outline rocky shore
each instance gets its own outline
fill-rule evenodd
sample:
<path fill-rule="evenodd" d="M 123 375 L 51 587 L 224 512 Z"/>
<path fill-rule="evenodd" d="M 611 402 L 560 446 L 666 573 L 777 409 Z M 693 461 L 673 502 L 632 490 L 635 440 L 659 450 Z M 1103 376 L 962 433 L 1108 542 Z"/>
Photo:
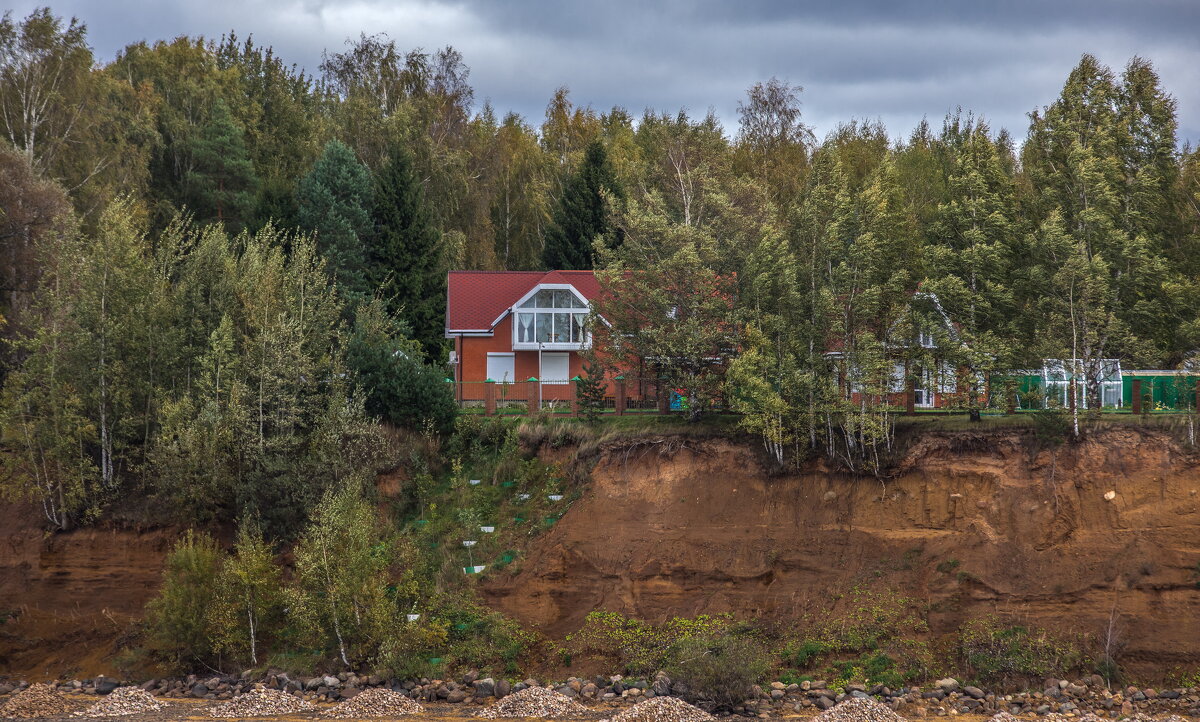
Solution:
<path fill-rule="evenodd" d="M 1007 693 L 985 690 L 948 677 L 926 686 L 895 689 L 851 684 L 837 689 L 820 680 L 787 684 L 778 681 L 754 687 L 750 697 L 732 711 L 738 716 L 765 718 L 819 713 L 849 699 L 873 699 L 908 718 L 941 716 L 1002 714 L 1057 719 L 1090 716 L 1117 719 L 1139 715 L 1154 716 L 1181 715 L 1200 717 L 1200 688 L 1159 689 L 1109 686 L 1097 675 L 1075 680 L 1045 679 L 1041 690 Z M 479 676 L 474 671 L 453 679 L 390 680 L 377 675 L 363 676 L 347 673 L 301 678 L 278 672 L 259 677 L 246 673 L 239 677 L 222 676 L 151 679 L 137 684 L 105 677 L 51 683 L 59 692 L 106 696 L 121 686 L 136 686 L 160 699 L 185 698 L 227 700 L 255 691 L 256 685 L 294 696 L 297 702 L 328 703 L 347 701 L 370 689 L 388 689 L 419 702 L 487 707 L 512 694 L 531 687 L 545 687 L 591 708 L 607 711 L 662 696 L 678 696 L 687 692 L 661 672 L 651 679 L 636 679 L 619 676 L 569 679 L 547 684 L 531 679 L 516 682 Z M 0 681 L 0 702 L 29 686 L 23 681 Z M 712 705 L 698 704 L 712 712 Z"/>

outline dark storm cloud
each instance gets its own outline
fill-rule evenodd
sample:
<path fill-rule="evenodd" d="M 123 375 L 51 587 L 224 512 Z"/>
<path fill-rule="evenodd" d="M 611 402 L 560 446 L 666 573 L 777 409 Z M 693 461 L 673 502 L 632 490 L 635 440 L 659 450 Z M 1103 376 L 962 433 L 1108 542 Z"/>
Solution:
<path fill-rule="evenodd" d="M 646 107 L 672 112 L 683 107 L 698 115 L 712 107 L 733 131 L 737 102 L 752 83 L 777 75 L 803 87 L 804 114 L 821 135 L 849 118 L 882 119 L 893 135 L 905 135 L 925 116 L 936 126 L 944 115 L 960 105 L 1023 137 L 1029 111 L 1051 102 L 1082 53 L 1091 52 L 1118 72 L 1134 54 L 1150 59 L 1179 103 L 1180 138 L 1200 140 L 1200 3 L 1190 0 L 1014 0 L 1010 2 L 919 2 L 912 0 L 819 3 L 759 2 L 455 2 L 424 0 L 157 0 L 62 0 L 51 7 L 59 14 L 75 14 L 89 24 L 91 40 L 101 58 L 110 59 L 126 42 L 202 34 L 214 38 L 231 29 L 273 46 L 281 56 L 315 71 L 323 49 L 337 50 L 361 32 L 386 32 L 405 48 L 453 45 L 464 53 L 479 100 L 490 99 L 499 111 L 515 110 L 536 123 L 555 88 L 566 84 L 576 102 L 603 110 L 619 104 L 637 115 Z M 21 1 L 13 14 L 24 15 L 36 4 Z"/>

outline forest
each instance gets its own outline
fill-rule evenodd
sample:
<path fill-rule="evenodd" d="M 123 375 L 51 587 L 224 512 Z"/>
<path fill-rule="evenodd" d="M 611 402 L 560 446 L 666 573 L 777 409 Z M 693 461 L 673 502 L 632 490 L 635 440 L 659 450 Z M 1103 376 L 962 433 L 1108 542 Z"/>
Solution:
<path fill-rule="evenodd" d="M 772 77 L 747 88 L 733 128 L 687 109 L 599 110 L 576 104 L 565 86 L 548 98 L 544 118 L 530 119 L 478 102 L 459 51 L 398 48 L 386 35 L 362 35 L 324 53 L 319 69 L 304 71 L 247 37 L 186 37 L 130 44 L 109 61 L 94 56 L 84 23 L 44 10 L 0 21 L 0 239 L 3 243 L 2 479 L 5 494 L 35 499 L 51 527 L 66 528 L 137 507 L 183 510 L 190 521 L 256 518 L 271 538 L 293 538 L 326 491 L 398 464 L 391 429 L 434 436 L 451 432 L 458 411 L 446 386 L 445 280 L 448 269 L 596 269 L 613 294 L 596 345 L 619 343 L 623 353 L 672 359 L 660 372 L 689 392 L 692 410 L 728 407 L 782 464 L 825 452 L 861 472 L 878 468 L 895 410 L 883 402 L 898 353 L 912 363 L 948 363 L 977 387 L 996 370 L 1040 367 L 1045 358 L 1077 359 L 1088 368 L 1112 357 L 1142 368 L 1188 369 L 1200 347 L 1200 151 L 1179 143 L 1175 102 L 1147 59 L 1133 58 L 1117 71 L 1084 54 L 1055 98 L 1035 99 L 1021 139 L 965 109 L 908 130 L 850 118 L 821 139 L 803 122 L 800 86 Z M 935 329 L 915 298 L 936 298 L 957 336 L 936 362 L 902 341 Z M 865 391 L 852 404 L 847 387 Z"/>

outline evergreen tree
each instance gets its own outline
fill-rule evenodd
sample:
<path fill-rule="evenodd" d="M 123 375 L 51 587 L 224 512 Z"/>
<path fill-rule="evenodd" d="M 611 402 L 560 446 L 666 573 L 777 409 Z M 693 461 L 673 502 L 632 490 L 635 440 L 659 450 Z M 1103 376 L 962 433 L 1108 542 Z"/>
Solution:
<path fill-rule="evenodd" d="M 439 264 L 440 234 L 432 222 L 425 204 L 423 190 L 407 152 L 402 146 L 393 144 L 388 162 L 376 177 L 373 214 L 374 242 L 371 252 L 369 278 L 383 296 L 390 314 L 403 320 L 412 331 L 413 337 L 431 358 L 441 359 L 444 344 L 446 281 Z"/>
<path fill-rule="evenodd" d="M 214 105 L 210 119 L 192 145 L 192 170 L 187 174 L 185 182 L 185 200 L 201 222 L 221 222 L 233 232 L 241 230 L 252 217 L 255 205 L 258 182 L 243 137 L 243 131 L 233 118 L 226 103 L 220 99 Z"/>
<path fill-rule="evenodd" d="M 339 141 L 331 140 L 312 169 L 296 186 L 297 221 L 302 229 L 315 232 L 318 249 L 326 260 L 328 270 L 341 292 L 349 299 L 362 299 L 370 294 L 364 238 L 368 236 L 371 226 L 370 206 L 373 190 L 369 170 L 357 161 L 351 149 Z"/>
<path fill-rule="evenodd" d="M 612 230 L 608 220 L 605 192 L 617 199 L 624 198 L 623 193 L 617 183 L 602 142 L 594 139 L 588 146 L 580 168 L 568 181 L 553 216 L 553 223 L 547 231 L 542 263 L 549 269 L 568 270 L 591 269 L 593 265 L 593 243 L 598 238 L 607 238 Z"/>

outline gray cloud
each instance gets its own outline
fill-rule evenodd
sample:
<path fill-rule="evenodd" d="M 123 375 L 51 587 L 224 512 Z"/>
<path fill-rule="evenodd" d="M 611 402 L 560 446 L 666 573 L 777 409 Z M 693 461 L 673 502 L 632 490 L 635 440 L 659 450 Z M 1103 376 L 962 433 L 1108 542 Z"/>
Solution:
<path fill-rule="evenodd" d="M 683 107 L 698 115 L 713 107 L 731 131 L 736 127 L 736 103 L 752 83 L 775 75 L 804 86 L 804 114 L 820 136 L 850 118 L 882 119 L 893 136 L 906 136 L 923 116 L 936 126 L 944 114 L 960 106 L 1023 138 L 1029 111 L 1052 102 L 1081 53 L 1091 52 L 1118 71 L 1134 54 L 1153 60 L 1165 87 L 1179 100 L 1180 138 L 1200 141 L 1200 45 L 1194 38 L 1200 23 L 1200 4 L 1190 0 L 1020 0 L 974 3 L 903 0 L 827 3 L 798 3 L 762 0 L 681 2 L 457 2 L 450 0 L 271 0 L 61 0 L 52 6 L 56 13 L 76 15 L 89 24 L 91 41 L 101 59 L 110 59 L 128 42 L 171 38 L 183 34 L 217 37 L 231 29 L 274 47 L 280 56 L 314 71 L 324 49 L 336 50 L 361 32 L 386 32 L 404 48 L 454 46 L 464 53 L 479 100 L 490 99 L 498 111 L 515 110 L 536 123 L 555 88 L 566 84 L 576 102 L 602 111 L 619 104 L 638 115 L 644 107 L 673 111 Z M 13 9 L 19 17 L 40 3 L 20 0 Z"/>

